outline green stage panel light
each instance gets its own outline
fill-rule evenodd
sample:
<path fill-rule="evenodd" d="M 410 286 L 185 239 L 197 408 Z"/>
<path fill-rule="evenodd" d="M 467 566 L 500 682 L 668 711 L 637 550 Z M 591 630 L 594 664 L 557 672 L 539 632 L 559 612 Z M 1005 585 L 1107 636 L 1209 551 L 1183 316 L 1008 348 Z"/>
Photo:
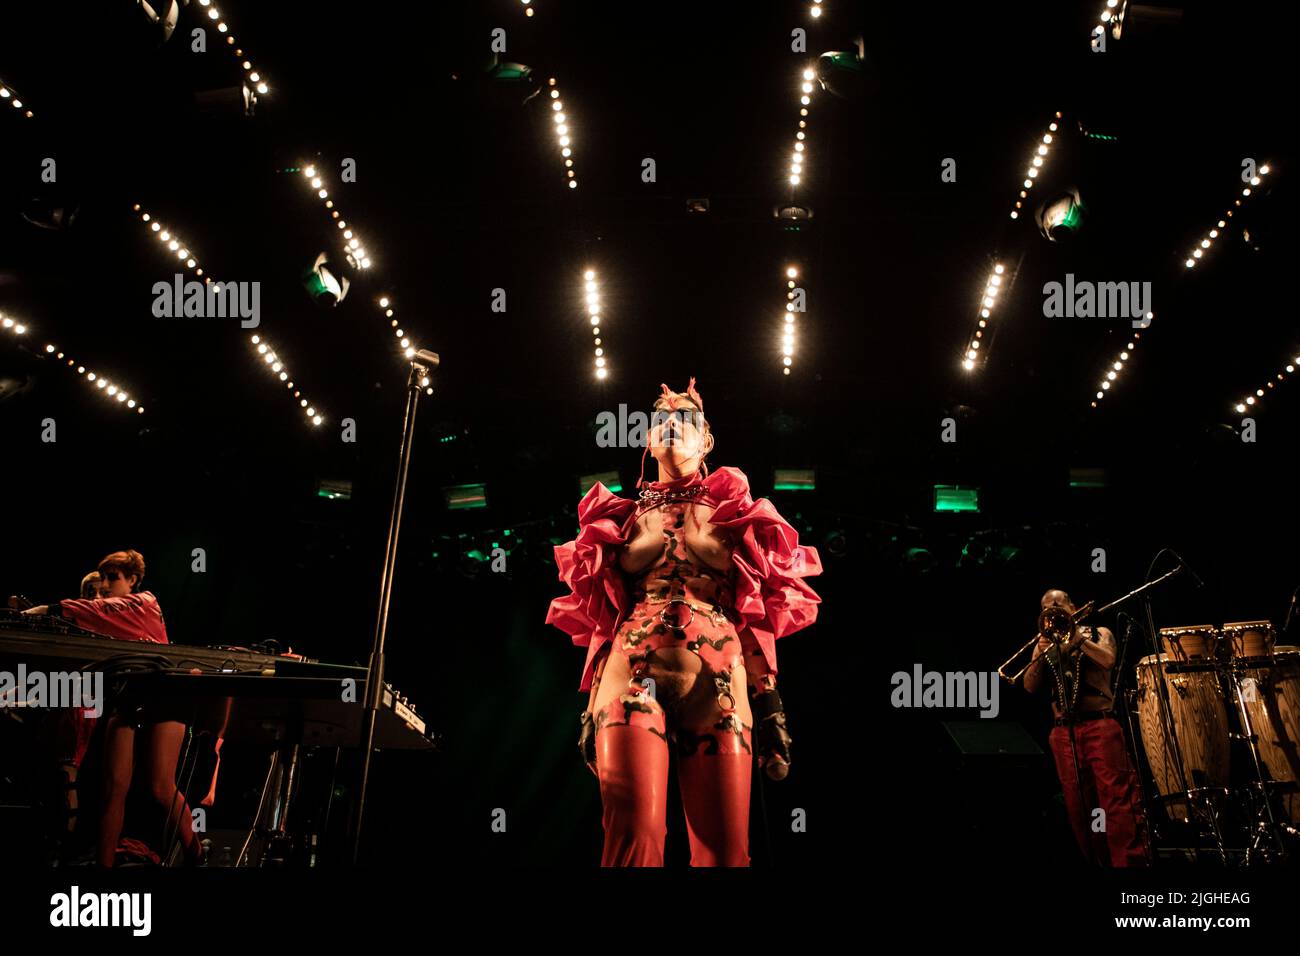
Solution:
<path fill-rule="evenodd" d="M 604 472 L 580 476 L 579 481 L 579 495 L 584 497 L 597 481 L 601 482 L 610 492 L 617 493 L 622 491 L 621 479 L 617 471 Z"/>
<path fill-rule="evenodd" d="M 979 512 L 979 489 L 975 487 L 968 487 L 953 485 L 934 485 L 934 512 Z"/>
<path fill-rule="evenodd" d="M 1107 474 L 1104 468 L 1071 468 L 1069 475 L 1069 487 L 1074 488 L 1103 488 L 1107 486 Z"/>
<path fill-rule="evenodd" d="M 810 491 L 815 490 L 815 469 L 777 469 L 774 471 L 773 488 L 777 491 L 793 491 L 797 490 Z"/>
<path fill-rule="evenodd" d="M 486 488 L 484 484 L 466 484 L 464 485 L 450 486 L 442 488 L 447 508 L 451 510 L 460 510 L 487 507 Z"/>
<path fill-rule="evenodd" d="M 318 483 L 317 497 L 333 500 L 350 500 L 352 493 L 352 482 L 348 480 L 321 479 Z"/>

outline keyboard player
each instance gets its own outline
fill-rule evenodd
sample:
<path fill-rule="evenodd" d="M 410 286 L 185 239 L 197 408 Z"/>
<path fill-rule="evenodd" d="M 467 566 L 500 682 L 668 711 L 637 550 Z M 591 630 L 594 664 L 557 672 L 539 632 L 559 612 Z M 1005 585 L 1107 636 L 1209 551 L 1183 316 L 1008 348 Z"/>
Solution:
<path fill-rule="evenodd" d="M 102 867 L 113 867 L 123 823 L 127 795 L 136 768 L 148 780 L 150 793 L 168 816 L 170 832 L 178 832 L 187 863 L 200 863 L 205 850 L 193 830 L 191 809 L 175 783 L 176 767 L 187 726 L 177 721 L 137 724 L 131 716 L 113 713 L 106 717 L 104 796 L 99 825 L 97 860 Z M 136 551 L 116 551 L 102 559 L 98 567 L 106 596 L 92 599 L 66 599 L 55 604 L 32 607 L 23 613 L 60 616 L 79 627 L 115 639 L 167 644 L 168 639 L 161 608 L 153 593 L 141 590 L 146 566 L 142 555 Z"/>

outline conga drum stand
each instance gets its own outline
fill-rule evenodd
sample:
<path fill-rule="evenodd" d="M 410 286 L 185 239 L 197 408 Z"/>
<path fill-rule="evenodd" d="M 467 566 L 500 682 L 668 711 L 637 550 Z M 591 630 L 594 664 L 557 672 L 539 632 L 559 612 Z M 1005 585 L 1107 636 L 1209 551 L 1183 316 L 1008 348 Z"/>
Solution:
<path fill-rule="evenodd" d="M 1243 692 L 1240 670 L 1243 665 L 1243 658 L 1232 657 L 1226 669 L 1242 728 L 1240 736 L 1248 746 L 1254 770 L 1254 778 L 1248 786 L 1255 794 L 1254 818 L 1250 825 L 1251 841 L 1246 849 L 1245 864 L 1248 865 L 1258 859 L 1264 862 L 1284 862 L 1288 856 L 1283 836 L 1284 829 L 1295 833 L 1294 829 L 1279 822 L 1274 815 L 1272 800 L 1259 751 L 1257 735 L 1254 730 Z M 1275 845 L 1275 851 L 1263 845 L 1270 839 Z"/>

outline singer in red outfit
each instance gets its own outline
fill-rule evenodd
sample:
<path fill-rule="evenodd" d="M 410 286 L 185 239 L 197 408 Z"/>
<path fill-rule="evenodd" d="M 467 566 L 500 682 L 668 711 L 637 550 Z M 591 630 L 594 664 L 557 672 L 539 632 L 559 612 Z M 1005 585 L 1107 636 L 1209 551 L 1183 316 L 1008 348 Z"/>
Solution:
<path fill-rule="evenodd" d="M 645 482 L 643 453 L 639 502 L 617 497 L 598 481 L 578 505 L 578 538 L 554 549 L 560 577 L 571 592 L 552 601 L 546 618 L 588 651 L 579 690 L 590 692 L 578 742 L 586 763 L 599 780 L 603 807 L 603 866 L 663 866 L 669 748 L 675 753 L 693 866 L 749 866 L 748 823 L 753 759 L 773 779 L 783 779 L 790 766 L 790 738 L 776 683 L 775 640 L 814 623 L 820 598 L 803 579 L 822 572 L 816 548 L 798 545 L 798 535 L 767 499 L 752 500 L 745 474 L 728 466 L 710 474 L 704 460 L 715 445 L 693 377 L 684 395 L 662 385 L 645 448 L 659 463 L 659 481 Z"/>
<path fill-rule="evenodd" d="M 202 859 L 203 847 L 193 830 L 190 806 L 175 784 L 175 772 L 187 725 L 172 720 L 138 726 L 130 716 L 115 713 L 108 716 L 104 744 L 106 778 L 98 838 L 97 860 L 102 867 L 113 867 L 123 824 L 125 804 L 137 758 L 148 778 L 153 797 L 168 815 L 168 832 L 178 832 L 187 862 L 196 863 Z M 26 614 L 58 614 L 80 628 L 115 639 L 167 644 L 168 638 L 160 606 L 153 593 L 139 590 L 146 569 L 142 555 L 137 551 L 119 551 L 106 556 L 97 567 L 106 588 L 106 597 L 93 599 L 66 599 L 53 605 L 33 607 Z M 79 713 L 82 728 L 76 760 L 80 763 L 89 734 L 86 715 Z"/>

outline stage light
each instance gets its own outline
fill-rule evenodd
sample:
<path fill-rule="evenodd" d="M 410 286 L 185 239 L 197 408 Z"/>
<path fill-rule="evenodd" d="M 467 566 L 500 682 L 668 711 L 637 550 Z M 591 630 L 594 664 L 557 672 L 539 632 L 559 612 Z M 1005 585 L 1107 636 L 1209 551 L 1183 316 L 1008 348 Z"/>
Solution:
<path fill-rule="evenodd" d="M 933 509 L 936 513 L 945 512 L 979 512 L 979 487 L 969 487 L 954 485 L 937 485 L 933 486 L 934 502 Z"/>
<path fill-rule="evenodd" d="M 129 24 L 119 24 L 130 31 L 125 38 L 126 43 L 141 49 L 156 49 L 168 41 L 174 33 L 179 17 L 180 7 L 188 3 L 188 0 L 137 0 L 132 4 L 140 16 L 131 20 Z"/>
<path fill-rule="evenodd" d="M 488 506 L 485 484 L 479 483 L 442 487 L 445 504 L 448 510 L 462 510 L 484 508 Z"/>
<path fill-rule="evenodd" d="M 616 494 L 622 491 L 621 479 L 617 470 L 598 473 L 578 477 L 579 497 L 583 497 L 598 482 L 602 483 L 608 490 Z"/>
<path fill-rule="evenodd" d="M 24 205 L 20 213 L 23 219 L 34 226 L 52 231 L 68 230 L 74 223 L 80 210 L 78 205 L 61 200 L 33 198 Z"/>
<path fill-rule="evenodd" d="M 775 469 L 773 475 L 773 491 L 816 491 L 815 469 Z"/>
<path fill-rule="evenodd" d="M 349 286 L 349 280 L 344 276 L 336 274 L 336 269 L 330 263 L 328 253 L 322 252 L 316 258 L 314 262 L 303 274 L 302 280 L 304 287 L 315 302 L 319 305 L 330 308 L 337 306 L 346 296 Z"/>
<path fill-rule="evenodd" d="M 817 62 L 817 78 L 822 89 L 838 97 L 852 101 L 862 100 L 868 91 L 869 78 L 865 69 L 864 48 L 859 37 L 859 46 L 857 51 L 829 51 L 820 55 Z"/>
<path fill-rule="evenodd" d="M 1080 193 L 1075 187 L 1070 187 L 1046 200 L 1038 206 L 1035 216 L 1041 234 L 1050 241 L 1055 242 L 1075 236 L 1081 223 L 1082 205 Z"/>
<path fill-rule="evenodd" d="M 914 573 L 925 574 L 931 573 L 937 566 L 937 562 L 930 550 L 920 547 L 909 547 L 904 551 L 903 558 L 905 566 Z"/>
<path fill-rule="evenodd" d="M 211 115 L 236 115 L 251 116 L 255 114 L 256 102 L 256 94 L 253 88 L 242 83 L 238 85 L 203 91 L 197 91 L 193 94 L 195 106 L 200 112 Z"/>

